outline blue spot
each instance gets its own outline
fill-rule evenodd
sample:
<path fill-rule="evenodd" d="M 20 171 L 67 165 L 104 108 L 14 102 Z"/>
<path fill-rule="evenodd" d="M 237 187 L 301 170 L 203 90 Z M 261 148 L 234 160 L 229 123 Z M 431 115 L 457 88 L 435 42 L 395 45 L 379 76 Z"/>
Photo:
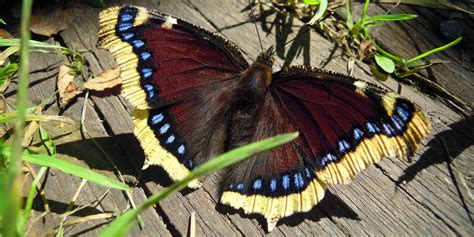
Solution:
<path fill-rule="evenodd" d="M 228 189 L 233 189 L 234 185 L 235 184 L 229 184 L 228 187 Z"/>
<path fill-rule="evenodd" d="M 312 172 L 309 170 L 311 169 L 305 168 L 305 173 L 307 178 L 311 179 L 312 177 Z"/>
<path fill-rule="evenodd" d="M 283 183 L 282 181 L 283 187 L 285 190 L 289 189 L 290 185 L 290 179 L 289 175 L 284 175 L 283 178 Z"/>
<path fill-rule="evenodd" d="M 162 113 L 157 114 L 153 115 L 152 120 L 152 124 L 156 125 L 156 124 L 160 123 L 163 119 L 164 117 Z"/>
<path fill-rule="evenodd" d="M 123 37 L 123 39 L 128 40 L 134 36 L 134 34 L 132 33 L 126 33 L 122 35 Z"/>
<path fill-rule="evenodd" d="M 270 188 L 272 192 L 275 192 L 277 187 L 277 181 L 274 179 L 273 178 L 270 182 Z"/>
<path fill-rule="evenodd" d="M 261 179 L 257 179 L 253 184 L 253 188 L 254 190 L 258 190 L 260 189 L 262 185 L 262 181 Z"/>
<path fill-rule="evenodd" d="M 366 125 L 370 133 L 376 133 L 376 128 L 375 130 L 374 124 L 373 124 L 369 122 L 367 122 Z"/>
<path fill-rule="evenodd" d="M 409 114 L 404 108 L 398 107 L 396 108 L 397 112 L 400 116 L 404 122 L 407 122 L 409 118 Z"/>
<path fill-rule="evenodd" d="M 394 130 L 393 129 L 390 125 L 391 124 L 385 123 L 383 123 L 383 125 L 384 131 L 386 135 L 392 135 L 394 134 Z"/>
<path fill-rule="evenodd" d="M 136 48 L 139 48 L 143 46 L 144 44 L 144 42 L 140 40 L 136 40 L 132 41 L 132 42 Z"/>
<path fill-rule="evenodd" d="M 185 146 L 183 144 L 179 146 L 178 149 L 178 153 L 180 154 L 184 154 L 185 150 Z"/>
<path fill-rule="evenodd" d="M 295 187 L 298 189 L 302 188 L 302 186 L 303 188 L 305 184 L 302 174 L 300 172 L 296 172 L 298 173 L 295 173 L 294 178 Z"/>
<path fill-rule="evenodd" d="M 119 24 L 119 28 L 118 26 L 119 31 L 124 31 L 129 29 L 133 26 L 132 25 L 130 22 L 127 22 Z"/>
<path fill-rule="evenodd" d="M 147 52 L 142 52 L 141 55 L 142 60 L 148 60 L 146 59 L 150 58 L 151 54 Z"/>
<path fill-rule="evenodd" d="M 337 157 L 331 153 L 329 153 L 321 159 L 321 166 L 323 166 L 323 167 L 327 164 L 329 163 L 337 160 Z"/>
<path fill-rule="evenodd" d="M 188 160 L 188 167 L 191 168 L 194 166 L 192 159 Z"/>
<path fill-rule="evenodd" d="M 339 150 L 341 153 L 345 153 L 348 149 L 349 151 L 350 146 L 345 140 L 341 140 L 338 142 L 339 146 Z"/>
<path fill-rule="evenodd" d="M 151 76 L 153 71 L 151 70 L 153 69 L 148 68 L 144 68 L 142 69 L 141 69 L 143 77 L 147 78 Z"/>
<path fill-rule="evenodd" d="M 133 19 L 134 17 L 134 16 L 126 14 L 122 14 L 124 15 L 121 15 L 121 21 L 129 21 Z"/>
<path fill-rule="evenodd" d="M 403 123 L 398 115 L 395 115 L 391 116 L 391 119 L 395 126 L 396 126 L 397 130 L 402 131 L 403 129 Z"/>
<path fill-rule="evenodd" d="M 147 92 L 149 100 L 150 99 L 154 97 L 154 89 L 153 85 L 149 84 L 145 84 L 144 87 L 144 88 Z"/>
<path fill-rule="evenodd" d="M 160 134 L 163 134 L 167 132 L 170 127 L 170 124 L 166 123 L 166 124 L 162 126 L 159 130 Z"/>
<path fill-rule="evenodd" d="M 363 132 L 361 129 L 357 128 L 355 128 L 353 132 L 354 134 L 354 138 L 357 142 L 358 141 L 362 138 L 364 133 Z"/>
<path fill-rule="evenodd" d="M 144 89 L 148 92 L 150 92 L 154 90 L 154 89 L 153 85 L 149 84 L 144 84 Z"/>
<path fill-rule="evenodd" d="M 236 186 L 237 190 L 243 190 L 244 188 L 244 184 L 242 183 L 237 184 L 237 188 Z"/>
<path fill-rule="evenodd" d="M 171 143 L 175 140 L 175 136 L 173 135 L 171 135 L 171 137 L 170 135 L 166 141 L 166 144 L 170 144 Z"/>

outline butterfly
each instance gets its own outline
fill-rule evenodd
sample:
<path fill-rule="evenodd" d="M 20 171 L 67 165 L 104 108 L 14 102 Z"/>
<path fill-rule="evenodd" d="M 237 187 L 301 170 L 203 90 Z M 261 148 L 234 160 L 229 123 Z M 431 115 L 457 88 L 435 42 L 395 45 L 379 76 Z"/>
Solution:
<path fill-rule="evenodd" d="M 272 68 L 273 60 L 271 50 L 261 53 L 254 62 L 249 65 L 237 46 L 220 36 L 179 18 L 160 12 L 136 6 L 122 6 L 107 9 L 100 13 L 99 47 L 107 49 L 115 56 L 123 82 L 121 92 L 133 108 L 134 133 L 144 151 L 146 158 L 144 168 L 150 165 L 160 165 L 173 181 L 181 180 L 194 168 L 229 149 L 229 143 L 236 144 L 259 140 L 282 133 L 299 131 L 300 135 L 296 140 L 266 153 L 254 156 L 232 167 L 224 184 L 221 202 L 247 213 L 256 213 L 265 216 L 268 231 L 272 230 L 280 219 L 297 213 L 310 211 L 323 197 L 328 184 L 348 184 L 355 175 L 384 157 L 397 157 L 407 161 L 418 147 L 431 128 L 428 120 L 417 106 L 410 101 L 367 82 L 344 75 L 305 66 L 292 66 L 273 73 Z M 200 180 L 190 182 L 189 187 L 199 188 Z"/>

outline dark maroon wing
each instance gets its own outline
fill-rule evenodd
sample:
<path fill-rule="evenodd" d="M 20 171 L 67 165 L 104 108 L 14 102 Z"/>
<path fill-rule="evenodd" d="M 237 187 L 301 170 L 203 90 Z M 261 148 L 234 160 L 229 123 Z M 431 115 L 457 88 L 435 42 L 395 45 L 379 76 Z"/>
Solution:
<path fill-rule="evenodd" d="M 326 184 L 347 183 L 359 172 L 384 157 L 398 157 L 406 160 L 414 151 L 430 129 L 429 123 L 425 117 L 413 103 L 394 94 L 383 90 L 371 84 L 342 75 L 311 68 L 293 67 L 273 75 L 273 82 L 269 89 L 259 114 L 257 126 L 252 140 L 257 140 L 282 133 L 300 131 L 300 136 L 293 142 L 254 158 L 246 160 L 232 170 L 221 201 L 236 208 L 243 208 L 246 213 L 261 213 L 267 220 L 269 229 L 273 228 L 279 219 L 294 213 L 308 211 L 322 199 Z"/>
<path fill-rule="evenodd" d="M 225 133 L 221 130 L 226 126 L 229 106 L 226 102 L 232 103 L 233 91 L 229 91 L 235 83 L 238 76 L 248 65 L 237 48 L 226 40 L 197 26 L 170 15 L 135 6 L 109 8 L 100 14 L 99 46 L 110 50 L 115 57 L 120 68 L 123 83 L 121 93 L 130 103 L 134 109 L 135 134 L 139 139 L 147 157 L 146 163 L 161 165 L 170 175 L 173 180 L 180 180 L 193 168 L 215 153 L 223 149 Z"/>

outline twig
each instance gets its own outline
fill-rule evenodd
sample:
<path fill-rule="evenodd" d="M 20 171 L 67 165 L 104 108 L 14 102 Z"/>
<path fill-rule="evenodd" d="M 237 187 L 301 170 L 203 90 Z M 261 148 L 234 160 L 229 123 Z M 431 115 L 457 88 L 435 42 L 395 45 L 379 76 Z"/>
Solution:
<path fill-rule="evenodd" d="M 69 203 L 67 208 L 66 211 L 66 212 L 70 212 L 72 209 L 76 200 L 79 195 L 79 194 L 83 188 L 83 187 L 87 181 L 86 179 L 82 179 L 81 183 L 80 183 L 78 188 L 77 188 L 76 192 Z M 56 230 L 57 230 L 57 235 L 62 236 L 64 225 L 65 224 L 67 219 L 70 216 L 64 216 L 59 226 Z"/>

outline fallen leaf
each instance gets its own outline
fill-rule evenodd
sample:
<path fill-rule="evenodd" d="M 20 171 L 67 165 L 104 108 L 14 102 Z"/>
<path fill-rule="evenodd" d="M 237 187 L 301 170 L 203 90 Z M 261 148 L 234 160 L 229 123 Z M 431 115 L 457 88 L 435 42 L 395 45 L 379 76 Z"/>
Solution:
<path fill-rule="evenodd" d="M 120 75 L 120 70 L 117 68 L 112 68 L 114 69 L 109 69 L 101 73 L 101 74 L 94 78 L 86 82 L 81 86 L 85 89 L 87 89 L 97 91 L 102 91 L 106 89 L 109 89 L 122 84 L 122 81 Z"/>
<path fill-rule="evenodd" d="M 13 38 L 13 36 L 7 31 L 3 29 L 0 29 L 0 38 L 7 39 Z"/>
<path fill-rule="evenodd" d="M 362 60 L 367 59 L 365 58 L 370 58 L 371 55 L 376 52 L 376 49 L 374 44 L 374 40 L 370 39 L 372 40 L 364 40 L 360 43 L 359 48 L 359 59 Z"/>
<path fill-rule="evenodd" d="M 39 122 L 37 121 L 31 121 L 27 127 L 25 133 L 24 138 L 22 144 L 23 147 L 28 147 L 31 143 L 33 140 L 34 135 L 38 129 L 39 127 Z"/>
<path fill-rule="evenodd" d="M 65 29 L 81 14 L 84 9 L 76 8 L 64 8 L 59 5 L 45 5 L 47 6 L 38 9 L 32 13 L 31 20 L 31 24 L 30 28 L 32 32 L 40 35 L 49 36 L 56 34 Z"/>
<path fill-rule="evenodd" d="M 71 70 L 68 66 L 64 65 L 62 65 L 61 67 L 60 65 L 58 76 L 57 85 L 59 92 L 59 101 L 61 106 L 63 107 L 68 104 L 70 100 L 71 100 L 78 95 L 82 93 L 82 90 L 78 90 L 77 88 L 78 88 L 74 82 L 74 78 L 75 76 L 71 74 Z"/>

